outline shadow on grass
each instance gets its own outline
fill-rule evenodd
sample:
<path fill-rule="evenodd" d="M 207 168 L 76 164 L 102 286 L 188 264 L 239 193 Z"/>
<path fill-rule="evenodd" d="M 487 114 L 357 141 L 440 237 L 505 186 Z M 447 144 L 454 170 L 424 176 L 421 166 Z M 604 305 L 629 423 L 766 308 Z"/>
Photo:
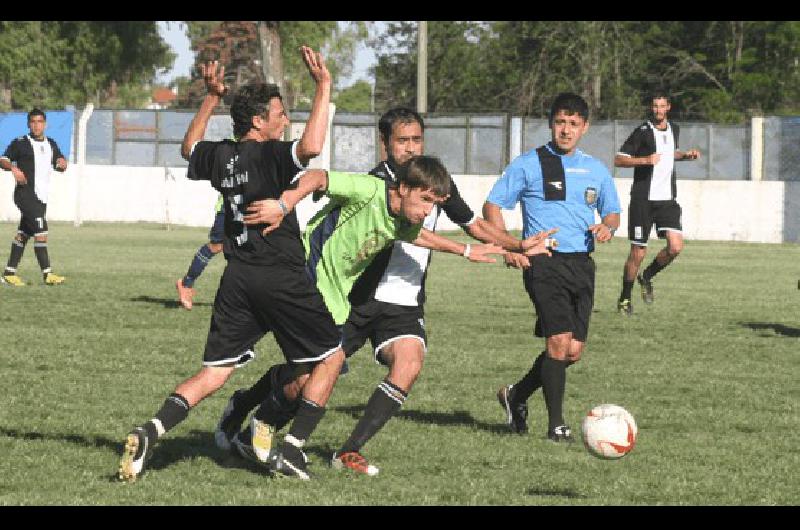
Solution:
<path fill-rule="evenodd" d="M 160 304 L 167 308 L 176 308 L 181 307 L 180 303 L 175 299 L 159 298 L 153 297 L 146 295 L 140 295 L 140 296 L 131 298 L 130 301 L 137 302 L 142 302 L 154 304 Z M 212 303 L 206 302 L 194 302 L 192 306 L 212 306 Z"/>
<path fill-rule="evenodd" d="M 800 337 L 800 328 L 789 327 L 782 324 L 773 323 L 751 322 L 741 322 L 740 324 L 753 330 L 771 330 L 776 334 L 791 337 Z M 769 334 L 762 334 L 762 336 L 769 337 Z"/>
<path fill-rule="evenodd" d="M 451 426 L 461 426 L 475 428 L 492 433 L 506 434 L 510 433 L 508 426 L 504 423 L 488 423 L 477 420 L 468 411 L 458 410 L 451 412 L 431 412 L 415 410 L 401 410 L 395 416 L 395 418 L 427 424 L 434 424 L 446 427 Z M 350 415 L 355 419 L 360 419 L 363 414 L 365 407 L 364 405 L 357 405 L 353 406 L 347 406 L 333 407 L 332 410 Z"/>
<path fill-rule="evenodd" d="M 575 499 L 576 498 L 587 498 L 587 496 L 570 489 L 548 488 L 531 488 L 525 491 L 528 496 L 551 497 L 563 497 Z"/>
<path fill-rule="evenodd" d="M 146 470 L 157 470 L 164 469 L 181 460 L 200 458 L 206 458 L 211 460 L 221 467 L 245 469 L 262 474 L 267 473 L 265 468 L 232 454 L 223 452 L 215 446 L 213 433 L 205 431 L 194 430 L 183 436 L 161 438 L 158 443 L 151 459 L 147 461 Z M 98 436 L 67 434 L 57 434 L 37 432 L 27 432 L 0 426 L 0 435 L 19 440 L 65 442 L 80 446 L 94 448 L 100 448 L 112 451 L 116 456 L 121 456 L 125 438 L 114 439 Z M 109 480 L 116 481 L 116 470 L 112 470 L 113 474 L 108 474 Z"/>

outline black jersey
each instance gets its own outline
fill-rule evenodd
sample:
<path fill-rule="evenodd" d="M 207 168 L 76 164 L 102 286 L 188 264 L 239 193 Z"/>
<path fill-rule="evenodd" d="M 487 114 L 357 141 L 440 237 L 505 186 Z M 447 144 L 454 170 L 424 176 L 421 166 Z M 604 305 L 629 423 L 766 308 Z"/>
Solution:
<path fill-rule="evenodd" d="M 15 139 L 9 144 L 2 157 L 12 161 L 26 175 L 27 185 L 18 187 L 27 193 L 34 193 L 39 201 L 46 204 L 48 200 L 50 177 L 51 172 L 56 166 L 56 161 L 63 156 L 57 144 L 53 139 L 46 137 L 42 140 L 34 140 L 29 134 Z"/>
<path fill-rule="evenodd" d="M 304 169 L 295 155 L 295 142 L 271 141 L 264 142 L 223 140 L 215 142 L 202 141 L 196 144 L 190 157 L 187 177 L 194 180 L 208 180 L 224 197 L 225 223 L 224 253 L 227 259 L 236 259 L 249 264 L 260 265 L 288 264 L 303 267 L 305 262 L 298 221 L 294 210 L 287 215 L 277 229 L 265 236 L 261 233 L 265 225 L 245 226 L 243 220 L 247 205 L 254 201 L 269 198 L 277 199 L 288 188 L 299 171 Z"/>
<path fill-rule="evenodd" d="M 428 267 L 431 257 L 431 251 L 406 242 L 396 241 L 393 245 L 379 253 L 355 283 L 349 295 L 350 302 L 355 305 L 373 300 L 377 300 L 388 303 L 415 307 L 423 305 L 425 300 L 424 286 Z M 464 226 L 471 224 L 476 218 L 474 213 L 459 194 L 456 184 L 451 177 L 450 184 L 450 196 L 443 204 L 434 206 L 430 213 L 423 222 L 423 228 L 434 231 L 439 214 L 443 211 L 454 223 Z M 370 174 L 391 183 L 395 182 L 396 166 L 385 160 L 372 170 Z"/>
<path fill-rule="evenodd" d="M 655 128 L 651 122 L 647 121 L 635 129 L 625 141 L 617 154 L 627 155 L 633 157 L 644 157 L 649 156 L 657 152 Z M 650 189 L 655 167 L 651 165 L 635 166 L 633 181 L 631 189 L 631 199 L 647 200 L 650 194 Z M 672 165 L 671 178 L 671 199 L 675 199 L 677 194 L 676 177 L 673 160 L 668 161 Z M 674 143 L 674 149 L 678 149 L 679 128 L 677 124 L 668 121 L 668 125 L 672 132 Z M 671 157 L 675 155 L 671 153 Z"/>

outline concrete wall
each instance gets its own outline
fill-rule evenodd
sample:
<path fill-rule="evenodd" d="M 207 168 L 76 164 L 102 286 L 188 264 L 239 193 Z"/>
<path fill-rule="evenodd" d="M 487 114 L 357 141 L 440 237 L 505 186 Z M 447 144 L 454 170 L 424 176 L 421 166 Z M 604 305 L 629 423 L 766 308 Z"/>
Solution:
<path fill-rule="evenodd" d="M 154 222 L 206 227 L 211 225 L 217 195 L 207 182 L 196 182 L 185 179 L 185 168 L 161 168 L 87 165 L 82 167 L 74 164 L 65 173 L 54 173 L 47 216 L 50 221 Z M 800 182 L 764 181 L 722 181 L 678 180 L 678 195 L 683 211 L 683 226 L 686 239 L 775 243 L 800 242 Z M 461 194 L 478 215 L 495 178 L 484 176 L 456 175 L 455 179 Z M 13 179 L 10 172 L 1 171 L 0 176 L 0 221 L 17 222 L 20 214 L 13 203 Z M 616 182 L 623 209 L 627 209 L 631 178 L 617 178 Z M 297 207 L 301 223 L 305 222 L 319 206 L 308 201 Z M 504 212 L 508 228 L 521 229 L 521 218 L 518 210 Z M 443 215 L 438 228 L 445 230 L 458 229 Z M 626 237 L 627 213 L 623 210 L 621 227 L 617 237 Z"/>

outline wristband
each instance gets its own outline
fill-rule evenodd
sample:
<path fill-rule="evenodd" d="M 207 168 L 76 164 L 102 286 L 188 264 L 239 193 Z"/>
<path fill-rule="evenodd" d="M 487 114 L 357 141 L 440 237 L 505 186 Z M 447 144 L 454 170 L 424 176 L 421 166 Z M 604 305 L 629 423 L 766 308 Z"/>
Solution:
<path fill-rule="evenodd" d="M 282 199 L 278 199 L 278 204 L 282 211 L 284 216 L 285 216 L 289 214 L 289 210 Z"/>
<path fill-rule="evenodd" d="M 611 228 L 610 226 L 606 225 L 605 225 L 608 229 L 610 232 L 612 236 L 614 236 L 616 231 L 616 228 Z"/>
<path fill-rule="evenodd" d="M 469 244 L 465 244 L 465 248 L 462 254 L 465 258 L 469 258 L 471 250 L 471 245 Z"/>

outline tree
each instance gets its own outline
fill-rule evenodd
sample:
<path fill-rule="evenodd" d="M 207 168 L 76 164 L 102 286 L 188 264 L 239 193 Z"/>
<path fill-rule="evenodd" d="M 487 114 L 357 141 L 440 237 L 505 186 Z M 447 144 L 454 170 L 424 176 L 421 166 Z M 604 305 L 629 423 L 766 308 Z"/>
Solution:
<path fill-rule="evenodd" d="M 340 91 L 334 99 L 338 111 L 351 112 L 368 112 L 372 111 L 372 86 L 369 82 L 362 80 L 358 80 L 351 86 Z"/>
<path fill-rule="evenodd" d="M 47 108 L 58 108 L 69 104 L 82 106 L 91 101 L 97 106 L 131 106 L 140 103 L 158 69 L 171 67 L 175 56 L 160 36 L 155 22 L 138 22 L 35 21 L 31 22 L 0 22 L 0 96 L 0 104 L 5 111 L 11 108 L 24 109 L 36 105 Z"/>

